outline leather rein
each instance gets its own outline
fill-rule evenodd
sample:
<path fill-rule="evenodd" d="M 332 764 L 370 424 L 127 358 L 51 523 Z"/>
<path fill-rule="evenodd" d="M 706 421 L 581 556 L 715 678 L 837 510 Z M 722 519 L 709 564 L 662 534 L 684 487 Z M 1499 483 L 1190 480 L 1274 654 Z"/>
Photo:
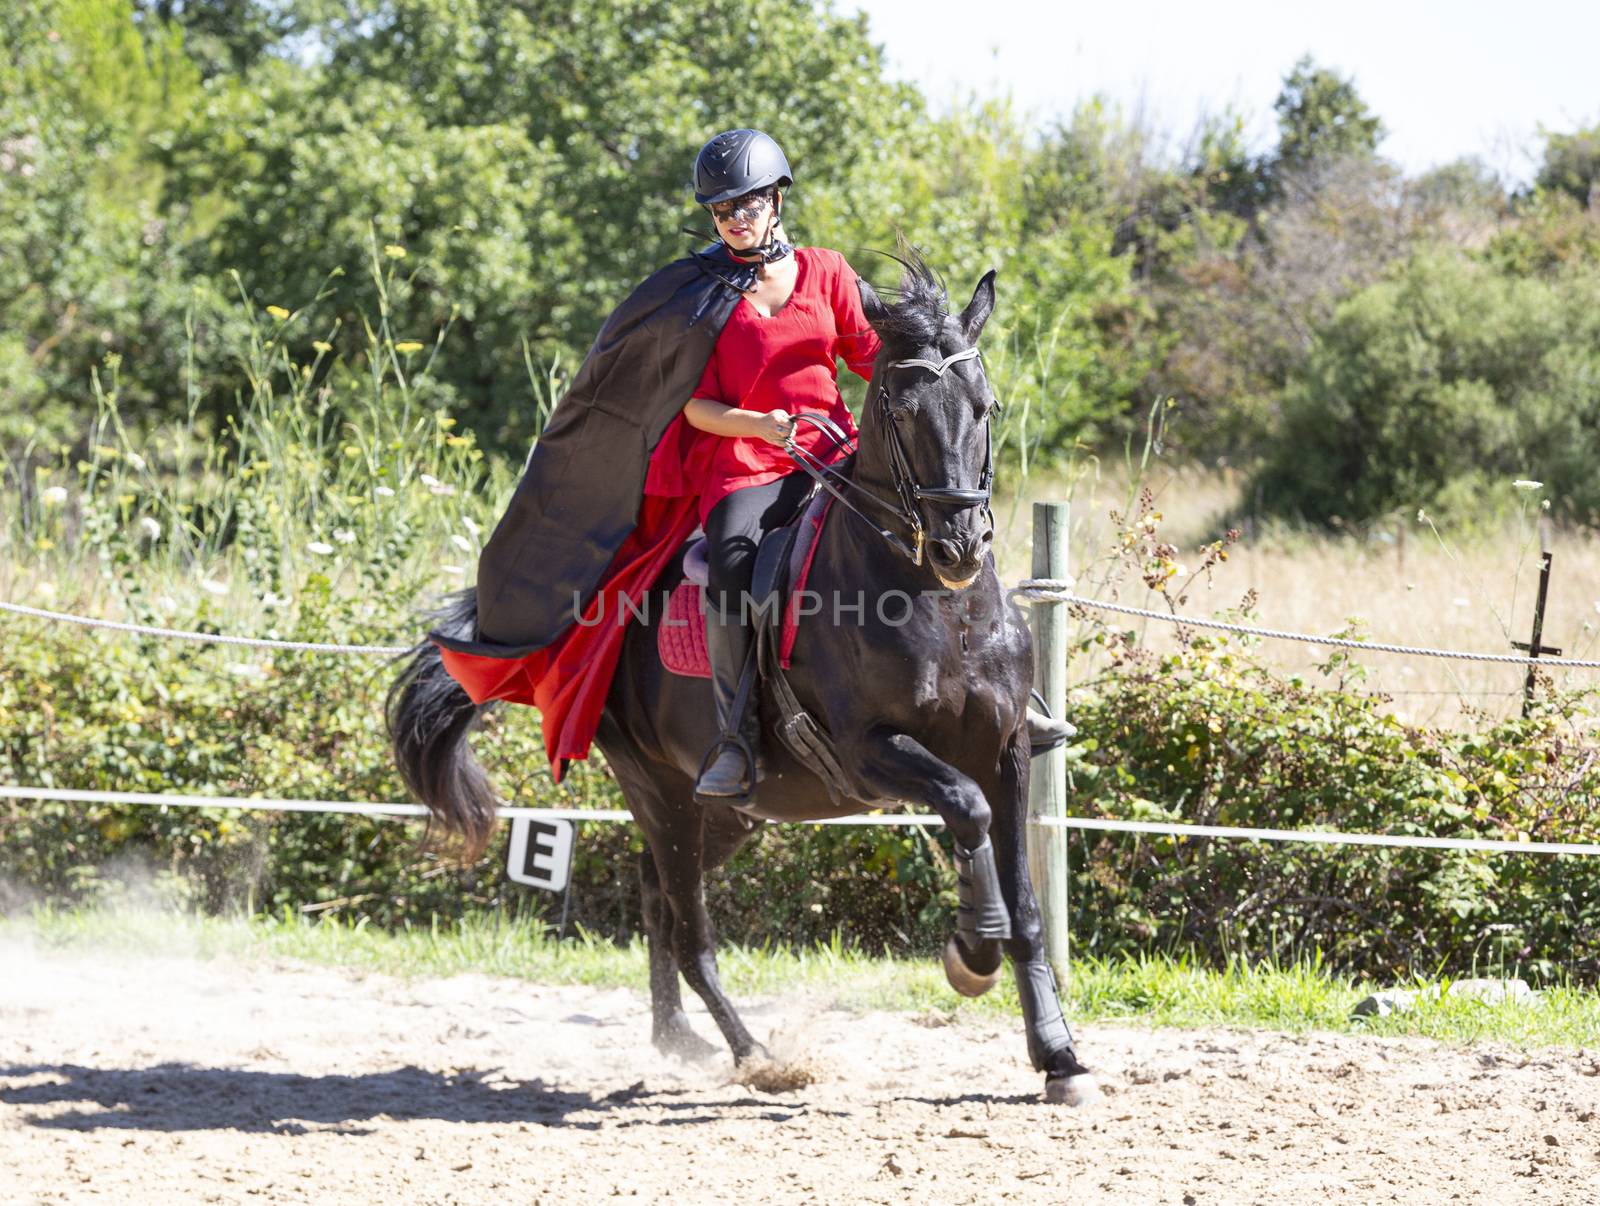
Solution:
<path fill-rule="evenodd" d="M 924 486 L 917 482 L 897 431 L 897 410 L 893 409 L 886 379 L 877 388 L 877 405 L 887 433 L 890 475 L 898 499 L 894 503 L 863 487 L 796 443 L 793 432 L 784 442 L 785 450 L 809 476 L 870 526 L 884 540 L 919 567 L 923 564 L 926 534 L 917 506 L 921 502 L 963 509 L 981 505 L 990 513 L 993 466 L 992 415 L 1001 408 L 997 399 L 984 414 L 986 444 L 985 461 L 978 489 Z M 891 512 L 912 530 L 912 543 L 872 520 L 833 484 L 836 480 Z M 895 369 L 913 367 L 927 368 L 940 378 L 953 364 L 979 357 L 979 350 L 974 346 L 937 361 L 915 358 L 886 363 L 883 376 Z M 845 447 L 854 455 L 857 445 L 829 417 L 798 412 L 792 419 L 807 421 L 833 438 L 834 448 Z"/>

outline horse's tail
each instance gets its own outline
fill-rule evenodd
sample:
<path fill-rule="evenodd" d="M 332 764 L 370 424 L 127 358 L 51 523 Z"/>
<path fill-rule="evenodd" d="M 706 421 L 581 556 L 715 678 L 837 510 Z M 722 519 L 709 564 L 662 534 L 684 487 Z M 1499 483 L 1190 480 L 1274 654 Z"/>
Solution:
<path fill-rule="evenodd" d="M 444 667 L 438 646 L 426 639 L 415 648 L 388 691 L 385 708 L 387 727 L 397 767 L 410 792 L 429 809 L 430 821 L 462 839 L 464 856 L 472 861 L 482 856 L 497 824 L 497 801 L 482 767 L 473 756 L 467 737 L 492 704 L 477 706 Z M 443 606 L 431 614 L 436 630 L 448 636 L 473 639 L 477 612 L 476 588 L 468 588 L 447 596 Z"/>

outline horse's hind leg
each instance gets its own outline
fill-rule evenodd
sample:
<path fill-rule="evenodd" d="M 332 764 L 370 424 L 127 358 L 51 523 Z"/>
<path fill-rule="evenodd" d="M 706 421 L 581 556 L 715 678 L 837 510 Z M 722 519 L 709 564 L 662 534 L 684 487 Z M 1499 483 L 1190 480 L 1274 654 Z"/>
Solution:
<path fill-rule="evenodd" d="M 1082 1104 L 1098 1096 L 1094 1078 L 1077 1059 L 1073 1040 L 1062 1013 L 1055 979 L 1044 952 L 1042 921 L 1027 869 L 1026 846 L 1028 755 L 1022 743 L 1014 740 L 1002 753 L 992 831 L 1002 889 L 1012 914 L 1012 937 L 1003 943 L 1013 966 L 1026 1027 L 1029 1057 L 1035 1068 L 1046 1073 L 1046 1100 L 1059 1103 Z"/>
<path fill-rule="evenodd" d="M 644 913 L 650 939 L 653 1029 L 659 1045 L 690 1034 L 675 976 L 680 973 L 705 1004 L 739 1062 L 757 1048 L 719 983 L 712 931 L 703 896 L 703 871 L 724 861 L 749 837 L 750 829 L 726 809 L 706 810 L 694 802 L 691 777 L 641 758 L 632 742 L 620 737 L 602 745 L 628 805 L 644 835 L 648 849 L 640 865 Z M 687 1045 L 694 1051 L 702 1045 L 692 1034 Z"/>
<path fill-rule="evenodd" d="M 648 848 L 640 854 L 639 865 L 642 906 L 648 946 L 652 1008 L 652 1041 L 657 1050 L 687 1059 L 705 1059 L 716 1052 L 714 1046 L 694 1033 L 682 1006 L 677 965 L 672 951 L 673 913 L 663 893 L 653 851 Z"/>

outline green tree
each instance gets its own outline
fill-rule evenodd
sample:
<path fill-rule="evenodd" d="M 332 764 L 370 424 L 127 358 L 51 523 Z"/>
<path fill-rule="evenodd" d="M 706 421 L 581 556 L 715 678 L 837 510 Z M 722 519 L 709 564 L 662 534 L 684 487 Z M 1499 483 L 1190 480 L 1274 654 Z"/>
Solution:
<path fill-rule="evenodd" d="M 1353 78 L 1343 78 L 1331 70 L 1317 66 L 1309 55 L 1300 58 L 1286 77 L 1274 105 L 1279 125 L 1279 140 L 1272 170 L 1276 176 L 1305 167 L 1315 161 L 1372 154 L 1385 133 L 1381 119 L 1372 113 L 1356 89 Z"/>
<path fill-rule="evenodd" d="M 1546 141 L 1540 170 L 1534 180 L 1540 189 L 1560 191 L 1570 196 L 1583 208 L 1600 209 L 1600 124 L 1568 134 L 1545 132 Z"/>
<path fill-rule="evenodd" d="M 1314 520 L 1368 520 L 1424 506 L 1475 513 L 1506 497 L 1512 479 L 1532 477 L 1545 482 L 1556 505 L 1577 519 L 1591 519 L 1600 509 L 1591 467 L 1600 453 L 1600 401 L 1592 387 L 1600 375 L 1600 273 L 1592 269 L 1556 280 L 1515 278 L 1456 250 L 1420 250 L 1388 278 L 1349 296 L 1316 334 L 1310 354 L 1285 389 L 1283 421 L 1260 481 L 1267 506 Z"/>
<path fill-rule="evenodd" d="M 293 9 L 267 0 L 134 0 L 134 14 L 141 27 L 159 27 L 171 31 L 181 31 L 186 52 L 206 79 L 219 74 L 242 74 L 298 29 Z"/>
<path fill-rule="evenodd" d="M 128 0 L 30 0 L 0 13 L 5 53 L 0 56 L 0 446 L 59 441 L 73 433 L 80 415 L 91 410 L 89 369 L 107 353 L 131 351 L 150 339 L 171 344 L 181 337 L 184 293 L 157 204 L 161 175 L 150 154 L 150 140 L 194 100 L 199 83 L 175 33 L 144 38 L 133 25 Z M 134 385 L 130 401 L 150 401 L 156 388 L 154 376 Z"/>
<path fill-rule="evenodd" d="M 693 243 L 678 228 L 699 218 L 687 188 L 693 153 L 716 130 L 743 123 L 768 128 L 784 142 L 797 176 L 790 214 L 806 240 L 861 244 L 879 209 L 857 195 L 922 118 L 916 92 L 884 81 L 880 51 L 868 40 L 864 23 L 797 0 L 752 7 L 723 0 L 703 6 L 640 0 L 604 6 L 501 0 L 462 5 L 442 0 L 300 0 L 299 35 L 321 52 L 310 65 L 268 55 L 240 79 L 221 79 L 170 138 L 168 205 L 188 218 L 192 269 L 213 280 L 236 267 L 255 303 L 294 309 L 312 299 L 324 274 L 339 267 L 317 320 L 351 358 L 366 354 L 355 315 L 366 275 L 362 234 L 370 220 L 380 243 L 406 247 L 411 272 L 389 304 L 397 330 L 428 343 L 460 308 L 436 389 L 468 411 L 485 443 L 520 455 L 537 422 L 523 359 L 576 361 L 610 308 L 643 276 Z"/>

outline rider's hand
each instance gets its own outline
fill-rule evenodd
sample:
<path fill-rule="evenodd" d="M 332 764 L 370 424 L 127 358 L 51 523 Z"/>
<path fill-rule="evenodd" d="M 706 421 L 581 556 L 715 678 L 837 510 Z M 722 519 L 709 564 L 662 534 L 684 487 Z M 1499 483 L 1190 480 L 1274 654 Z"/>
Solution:
<path fill-rule="evenodd" d="M 788 411 L 779 408 L 765 413 L 760 422 L 757 434 L 770 443 L 781 446 L 794 431 L 794 422 Z"/>

